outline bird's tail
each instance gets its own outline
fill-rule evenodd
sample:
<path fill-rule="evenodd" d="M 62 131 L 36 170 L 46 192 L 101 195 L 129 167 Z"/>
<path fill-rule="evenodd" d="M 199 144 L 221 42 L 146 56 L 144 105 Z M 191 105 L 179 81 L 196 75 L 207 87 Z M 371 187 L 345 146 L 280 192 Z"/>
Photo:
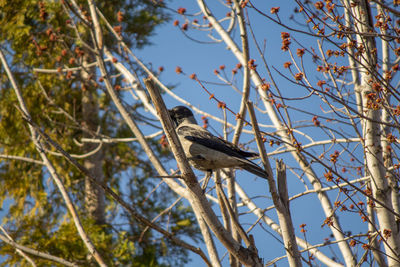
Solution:
<path fill-rule="evenodd" d="M 242 167 L 243 169 L 256 175 L 262 178 L 267 179 L 268 177 L 268 173 L 263 169 L 254 163 L 250 161 L 246 162 Z"/>

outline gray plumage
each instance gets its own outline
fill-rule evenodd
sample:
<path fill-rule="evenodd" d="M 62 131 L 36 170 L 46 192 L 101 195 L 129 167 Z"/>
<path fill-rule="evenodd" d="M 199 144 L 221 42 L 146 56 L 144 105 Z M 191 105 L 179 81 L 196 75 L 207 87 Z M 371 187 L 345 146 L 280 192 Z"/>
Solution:
<path fill-rule="evenodd" d="M 258 156 L 258 154 L 244 151 L 235 145 L 229 142 L 215 136 L 202 127 L 198 125 L 191 110 L 183 106 L 177 106 L 168 111 L 175 125 L 176 131 L 190 164 L 197 169 L 204 171 L 210 171 L 223 168 L 242 168 L 262 178 L 267 178 L 268 174 L 264 170 L 254 163 L 246 158 L 251 157 Z"/>

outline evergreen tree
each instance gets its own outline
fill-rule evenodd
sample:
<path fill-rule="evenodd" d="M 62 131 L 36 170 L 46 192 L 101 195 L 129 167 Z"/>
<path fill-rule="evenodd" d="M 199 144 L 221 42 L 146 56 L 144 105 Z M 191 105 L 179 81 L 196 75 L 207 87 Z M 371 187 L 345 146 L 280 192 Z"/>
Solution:
<path fill-rule="evenodd" d="M 80 13 L 73 13 L 72 1 L 53 2 L 32 0 L 28 1 L 0 1 L 0 31 L 1 49 L 7 52 L 7 58 L 12 68 L 34 122 L 92 173 L 101 182 L 105 182 L 124 199 L 151 220 L 172 204 L 173 194 L 167 186 L 161 184 L 163 194 L 151 191 L 160 181 L 147 178 L 155 173 L 139 146 L 134 142 L 100 142 L 89 141 L 108 137 L 117 138 L 132 137 L 104 90 L 100 77 L 93 66 L 94 58 L 90 48 L 93 44 L 85 20 L 89 20 L 87 1 L 78 1 Z M 86 266 L 94 264 L 69 215 L 61 195 L 51 179 L 48 170 L 44 167 L 31 139 L 27 124 L 16 108 L 16 97 L 2 68 L 0 68 L 0 201 L 9 205 L 4 211 L 3 223 L 8 232 L 17 243 Z M 187 251 L 171 243 L 149 229 L 145 232 L 144 227 L 126 213 L 100 189 L 91 183 L 59 154 L 43 143 L 51 160 L 62 178 L 78 210 L 85 229 L 108 265 L 152 266 L 182 265 L 187 262 Z M 168 19 L 164 8 L 146 0 L 114 1 L 98 1 L 97 6 L 116 30 L 126 37 L 131 47 L 140 48 L 149 43 L 149 38 L 156 27 Z M 176 235 L 184 234 L 197 238 L 197 229 L 193 224 L 194 218 L 189 208 L 179 203 L 158 220 L 160 224 L 167 223 Z M 0 243 L 0 253 L 7 258 L 2 265 L 23 264 L 27 262 L 6 243 Z M 171 155 L 157 140 L 152 140 L 152 146 L 160 158 L 170 159 Z M 131 115 L 151 127 L 148 120 L 139 114 L 140 104 L 129 103 Z M 104 31 L 105 43 L 111 51 L 119 52 L 119 44 Z M 120 89 L 124 81 L 117 75 L 112 80 L 116 89 Z M 48 261 L 38 257 L 33 259 L 38 266 L 48 265 Z M 119 90 L 122 98 L 127 91 Z M 16 157 L 30 158 L 25 160 Z"/>

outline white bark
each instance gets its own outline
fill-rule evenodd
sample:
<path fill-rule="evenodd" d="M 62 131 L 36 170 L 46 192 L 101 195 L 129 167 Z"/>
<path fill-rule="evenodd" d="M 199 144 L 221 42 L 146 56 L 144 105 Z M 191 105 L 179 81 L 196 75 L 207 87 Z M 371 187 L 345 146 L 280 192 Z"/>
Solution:
<path fill-rule="evenodd" d="M 0 233 L 0 240 L 12 246 L 13 247 L 18 251 L 24 252 L 34 256 L 49 260 L 66 266 L 74 267 L 78 267 L 78 265 L 70 262 L 58 257 L 45 253 L 39 251 L 19 244 L 14 241 L 10 238 L 2 235 Z M 32 262 L 31 264 L 34 266 L 37 266 Z"/>
<path fill-rule="evenodd" d="M 383 155 L 384 165 L 386 169 L 386 176 L 388 177 L 389 185 L 391 189 L 391 196 L 393 208 L 396 213 L 400 214 L 400 195 L 399 184 L 392 170 L 388 169 L 393 165 L 393 161 L 390 149 L 387 147 L 391 144 L 384 137 L 382 140 Z M 382 110 L 382 120 L 384 124 L 382 126 L 382 130 L 385 137 L 394 130 L 394 129 L 388 126 L 391 121 L 391 115 L 388 109 L 390 107 L 391 99 L 391 93 L 388 92 L 385 98 L 385 102 L 388 106 Z M 382 69 L 383 73 L 390 71 L 391 66 L 390 59 L 390 45 L 386 38 L 382 38 L 381 42 L 382 46 Z M 380 4 L 377 5 L 378 14 L 382 14 L 383 17 L 380 20 L 383 24 L 385 19 L 384 14 L 384 10 Z M 381 27 L 381 34 L 387 34 L 387 30 L 383 27 Z M 395 220 L 400 221 L 399 216 Z M 379 2 L 384 3 L 384 0 L 382 0 Z"/>
<path fill-rule="evenodd" d="M 295 238 L 294 229 L 290 213 L 287 188 L 286 179 L 286 167 L 281 160 L 276 162 L 278 188 L 276 187 L 271 168 L 264 145 L 261 139 L 260 133 L 255 115 L 254 108 L 251 101 L 247 105 L 256 141 L 264 167 L 268 174 L 268 178 L 269 189 L 278 217 L 281 228 L 281 233 L 288 260 L 290 266 L 294 267 L 294 266 L 298 267 L 302 266 L 300 253 L 299 252 Z"/>
<path fill-rule="evenodd" d="M 154 89 L 155 88 L 148 83 L 147 87 L 154 104 L 156 107 L 158 115 L 159 116 L 173 153 L 177 161 L 180 170 L 185 181 L 186 186 L 188 187 L 189 197 L 188 199 L 194 209 L 197 209 L 207 224 L 215 235 L 228 250 L 232 254 L 243 264 L 246 266 L 262 266 L 259 258 L 254 252 L 241 246 L 230 234 L 223 226 L 212 209 L 203 192 L 186 158 L 178 138 L 173 127 L 172 122 L 164 103 L 158 91 Z"/>
<path fill-rule="evenodd" d="M 32 140 L 36 147 L 36 148 L 55 183 L 59 190 L 63 198 L 72 218 L 76 228 L 82 240 L 90 253 L 94 258 L 100 266 L 107 266 L 101 256 L 97 251 L 92 242 L 90 238 L 85 231 L 83 227 L 75 207 L 60 177 L 56 171 L 53 165 L 45 153 L 41 143 L 40 142 L 36 131 L 31 124 L 28 124 Z M 2 51 L 0 49 L 0 57 L 2 64 L 6 71 L 8 77 L 12 85 L 18 100 L 21 110 L 26 118 L 30 120 L 30 114 L 27 108 L 20 89 L 16 83 L 11 71 L 8 66 L 7 62 Z"/>
<path fill-rule="evenodd" d="M 211 263 L 213 267 L 222 267 L 215 244 L 213 238 L 213 237 L 205 221 L 204 220 L 197 211 L 198 210 L 194 210 L 194 212 L 196 216 L 204 241 L 205 244 L 207 248 L 208 253 Z"/>
<path fill-rule="evenodd" d="M 253 214 L 266 223 L 269 227 L 280 235 L 282 235 L 281 229 L 279 225 L 270 218 L 268 216 L 264 215 L 264 211 L 255 204 L 238 183 L 235 183 L 235 189 L 242 201 Z M 334 261 L 329 257 L 324 254 L 316 248 L 311 248 L 309 251 L 320 261 L 327 266 L 336 267 L 342 267 L 344 266 Z M 305 249 L 312 247 L 308 242 L 296 236 L 296 241 L 298 245 Z"/>
<path fill-rule="evenodd" d="M 37 267 L 37 266 L 33 260 L 24 252 L 20 249 L 16 247 L 15 248 L 17 253 L 21 255 L 22 257 L 26 259 L 26 261 L 30 263 L 33 267 Z M 12 242 L 15 242 L 12 238 L 2 226 L 0 226 L 0 230 L 4 233 L 5 238 L 0 235 L 1 236 L 0 239 L 5 240 L 7 239 Z M 10 243 L 8 244 L 12 245 L 14 244 Z"/>
<path fill-rule="evenodd" d="M 374 197 L 390 209 L 392 209 L 392 204 L 390 190 L 387 179 L 385 176 L 386 172 L 384 166 L 382 144 L 381 140 L 382 130 L 379 122 L 382 121 L 382 112 L 378 109 L 376 110 L 368 106 L 368 94 L 373 92 L 369 81 L 375 79 L 376 71 L 376 46 L 374 38 L 358 34 L 357 41 L 364 46 L 364 53 L 361 54 L 360 65 L 359 69 L 361 74 L 361 91 L 363 102 L 363 114 L 366 118 L 363 124 L 363 134 L 365 141 L 365 145 L 364 150 L 366 162 L 366 167 L 371 176 L 371 185 Z M 400 266 L 400 237 L 394 214 L 383 207 L 376 203 L 376 212 L 379 224 L 381 235 L 384 236 L 383 242 L 386 254 L 388 255 L 387 260 L 389 266 Z M 370 6 L 366 0 L 361 0 L 355 9 L 354 15 L 358 22 L 356 26 L 357 30 L 362 33 L 366 33 L 373 29 Z M 384 234 L 385 231 L 390 231 L 390 236 Z"/>
<path fill-rule="evenodd" d="M 316 174 L 304 156 L 294 150 L 291 154 L 303 170 L 310 182 L 314 187 L 318 192 L 317 195 L 325 214 L 327 217 L 331 216 L 332 220 L 332 225 L 330 228 L 336 240 L 344 240 L 345 236 L 343 235 L 343 231 L 339 223 L 338 219 L 333 211 L 332 205 L 327 195 L 323 192 L 318 191 L 318 190 L 322 188 L 322 186 L 318 179 Z M 274 108 L 272 104 L 268 99 L 267 93 L 260 88 L 263 83 L 261 78 L 255 70 L 250 70 L 251 79 L 263 99 L 263 103 L 270 119 L 277 130 L 277 133 L 285 144 L 290 148 L 291 148 L 292 141 Z M 196 0 L 203 14 L 211 23 L 213 27 L 218 33 L 229 48 L 242 65 L 248 65 L 244 60 L 243 54 L 229 35 L 223 28 L 216 19 L 208 8 L 203 0 Z M 347 242 L 343 241 L 337 243 L 347 265 L 350 266 L 356 265 L 353 254 Z"/>

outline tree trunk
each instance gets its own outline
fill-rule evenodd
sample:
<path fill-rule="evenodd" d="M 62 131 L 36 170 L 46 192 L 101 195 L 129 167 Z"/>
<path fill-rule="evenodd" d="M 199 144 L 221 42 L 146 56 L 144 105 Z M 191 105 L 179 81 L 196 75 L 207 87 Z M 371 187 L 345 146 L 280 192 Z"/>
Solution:
<path fill-rule="evenodd" d="M 382 113 L 381 109 L 375 109 L 371 107 L 371 101 L 370 94 L 374 94 L 371 84 L 376 78 L 376 67 L 377 59 L 376 55 L 377 51 L 374 37 L 369 37 L 362 34 L 372 32 L 373 28 L 370 7 L 368 2 L 364 0 L 359 2 L 355 10 L 355 17 L 357 22 L 355 25 L 356 31 L 361 32 L 357 36 L 357 40 L 359 47 L 360 57 L 361 91 L 363 103 L 363 114 L 366 118 L 363 124 L 363 135 L 365 142 L 364 150 L 366 161 L 366 167 L 367 171 L 371 176 L 371 185 L 373 196 L 379 201 L 383 203 L 390 209 L 392 209 L 391 192 L 386 175 L 384 164 L 381 135 L 383 134 L 381 126 L 379 122 L 382 121 Z M 384 246 L 388 262 L 388 266 L 399 266 L 400 238 L 394 214 L 378 204 L 375 204 L 377 218 L 379 222 L 380 232 L 384 239 Z"/>
<path fill-rule="evenodd" d="M 85 70 L 81 71 L 82 83 L 83 83 L 82 90 L 82 122 L 86 128 L 94 132 L 96 132 L 99 125 L 98 108 L 98 104 L 96 90 L 90 83 L 88 70 L 86 67 Z M 97 224 L 105 224 L 105 199 L 104 190 L 91 182 L 86 176 L 85 181 L 85 207 L 90 217 L 96 221 Z M 104 180 L 104 175 L 102 167 L 104 156 L 102 149 L 84 159 L 84 166 L 90 171 L 93 176 L 97 178 L 101 184 Z M 99 145 L 92 143 L 86 143 L 83 148 L 84 154 L 93 151 Z M 88 60 L 86 56 L 84 59 L 83 66 L 88 64 Z M 84 137 L 93 137 L 88 133 L 84 132 Z"/>

